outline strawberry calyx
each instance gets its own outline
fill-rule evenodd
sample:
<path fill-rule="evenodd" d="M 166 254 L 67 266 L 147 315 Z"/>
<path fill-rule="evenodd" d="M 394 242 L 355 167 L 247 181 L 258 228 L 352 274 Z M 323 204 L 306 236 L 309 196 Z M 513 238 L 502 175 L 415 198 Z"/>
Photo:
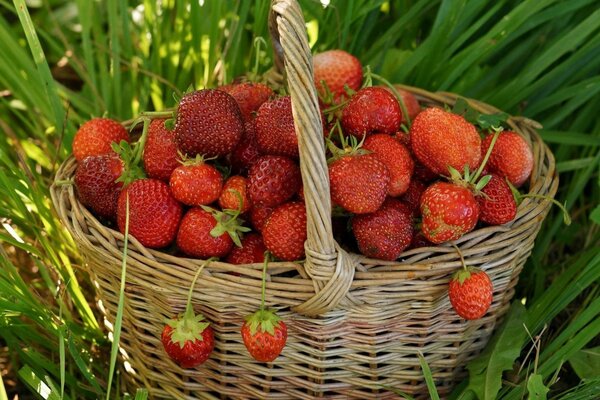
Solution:
<path fill-rule="evenodd" d="M 275 327 L 279 325 L 281 319 L 273 310 L 261 308 L 254 313 L 245 317 L 245 320 L 249 328 L 251 334 L 254 335 L 258 332 L 259 333 L 267 333 L 273 336 L 275 335 Z"/>
<path fill-rule="evenodd" d="M 198 154 L 194 157 L 190 157 L 178 151 L 179 159 L 178 161 L 183 165 L 186 166 L 194 166 L 203 164 L 210 160 L 214 160 L 218 157 L 217 156 L 211 157 L 207 157 L 204 155 Z"/>
<path fill-rule="evenodd" d="M 474 267 L 468 266 L 470 267 L 463 266 L 465 267 L 461 268 L 453 274 L 452 279 L 452 280 L 457 281 L 458 281 L 461 286 L 466 280 L 467 280 L 472 276 L 470 275 L 477 273 L 482 272 L 482 270 L 476 267 Z"/>
<path fill-rule="evenodd" d="M 372 72 L 370 66 L 368 65 L 365 67 L 364 82 L 363 88 L 372 86 L 373 77 L 387 87 L 392 93 L 398 102 L 405 120 L 406 122 L 406 128 L 410 130 L 411 122 L 407 107 L 402 96 L 400 94 L 394 85 L 385 78 L 377 74 Z"/>
<path fill-rule="evenodd" d="M 340 146 L 338 146 L 330 139 L 326 137 L 326 144 L 328 149 L 332 155 L 327 161 L 328 165 L 338 160 L 343 157 L 350 156 L 356 156 L 365 155 L 371 153 L 369 150 L 362 148 L 366 135 L 359 141 L 354 135 L 344 136 L 340 126 L 339 131 Z M 339 121 L 336 124 L 337 127 L 339 125 Z"/>
<path fill-rule="evenodd" d="M 211 214 L 217 222 L 217 224 L 210 232 L 211 237 L 218 237 L 226 233 L 229 235 L 232 240 L 238 247 L 242 247 L 240 233 L 249 232 L 250 228 L 242 226 L 243 221 L 239 218 L 240 209 L 236 210 L 225 209 L 220 211 L 207 206 L 200 206 L 203 210 Z"/>

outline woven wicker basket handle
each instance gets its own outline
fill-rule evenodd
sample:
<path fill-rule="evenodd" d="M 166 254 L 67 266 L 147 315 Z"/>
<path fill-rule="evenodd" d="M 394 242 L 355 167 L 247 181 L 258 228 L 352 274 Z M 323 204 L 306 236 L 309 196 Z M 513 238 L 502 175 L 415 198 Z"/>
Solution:
<path fill-rule="evenodd" d="M 330 191 L 322 126 L 317 95 L 313 80 L 312 57 L 308 43 L 305 24 L 302 12 L 296 0 L 273 0 L 269 21 L 269 25 L 276 57 L 276 66 L 285 73 L 292 102 L 292 108 L 299 145 L 300 161 L 307 215 L 307 239 L 305 243 L 306 257 L 305 270 L 314 283 L 316 295 L 304 303 L 295 308 L 296 312 L 310 316 L 320 315 L 334 308 L 339 304 L 357 303 L 347 295 L 354 277 L 355 259 L 339 247 L 332 236 Z"/>

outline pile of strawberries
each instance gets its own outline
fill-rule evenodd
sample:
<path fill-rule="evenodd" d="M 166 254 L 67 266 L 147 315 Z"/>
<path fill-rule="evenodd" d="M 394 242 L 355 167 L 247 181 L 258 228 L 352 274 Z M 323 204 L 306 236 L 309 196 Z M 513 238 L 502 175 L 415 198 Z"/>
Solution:
<path fill-rule="evenodd" d="M 128 232 L 144 246 L 202 259 L 217 258 L 235 264 L 263 263 L 266 250 L 276 259 L 290 261 L 303 259 L 306 236 L 306 214 L 299 163 L 299 152 L 290 95 L 279 94 L 263 83 L 244 82 L 184 94 L 174 112 L 144 113 L 133 125 L 143 123 L 142 135 L 135 144 L 124 126 L 107 118 L 94 118 L 81 126 L 73 141 L 73 153 L 79 164 L 74 179 L 80 202 L 107 224 Z M 500 225 L 514 220 L 520 196 L 517 188 L 529 180 L 533 164 L 533 154 L 527 142 L 517 133 L 501 129 L 502 119 L 478 114 L 463 101 L 452 110 L 435 107 L 422 108 L 414 95 L 389 85 L 373 86 L 371 82 L 379 77 L 363 67 L 355 57 L 338 49 L 314 56 L 315 83 L 320 97 L 323 138 L 327 152 L 335 237 L 344 246 L 374 259 L 397 260 L 406 249 L 439 244 L 458 239 L 479 225 Z M 464 318 L 480 318 L 491 304 L 491 281 L 481 287 L 484 305 L 477 313 L 463 312 Z M 484 272 L 464 268 L 456 279 L 462 283 Z"/>

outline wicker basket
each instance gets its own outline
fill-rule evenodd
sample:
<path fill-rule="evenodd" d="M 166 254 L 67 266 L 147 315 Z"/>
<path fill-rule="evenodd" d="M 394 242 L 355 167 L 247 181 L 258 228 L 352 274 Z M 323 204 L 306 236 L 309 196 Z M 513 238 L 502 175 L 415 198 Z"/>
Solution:
<path fill-rule="evenodd" d="M 482 350 L 499 320 L 507 310 L 520 272 L 531 251 L 535 237 L 550 205 L 548 200 L 524 199 L 513 223 L 476 230 L 456 241 L 469 265 L 481 267 L 491 276 L 494 287 L 494 301 L 486 317 L 475 321 L 464 321 L 452 311 L 447 295 L 447 284 L 452 273 L 461 265 L 456 250 L 449 245 L 415 249 L 405 252 L 397 262 L 386 262 L 348 253 L 341 249 L 332 237 L 329 186 L 316 94 L 312 79 L 312 65 L 302 13 L 296 1 L 276 0 L 271 7 L 275 47 L 284 50 L 286 75 L 299 139 L 301 164 L 308 219 L 305 263 L 271 263 L 268 269 L 267 304 L 278 311 L 288 325 L 289 338 L 282 355 L 272 363 L 258 363 L 251 359 L 243 344 L 240 333 L 243 317 L 259 307 L 261 287 L 261 265 L 234 265 L 215 261 L 205 268 L 195 288 L 194 305 L 212 322 L 216 340 L 215 351 L 206 363 L 195 369 L 182 370 L 164 354 L 160 340 L 163 321 L 183 311 L 190 282 L 202 261 L 177 257 L 143 247 L 134 238 L 130 239 L 125 302 L 121 342 L 124 359 L 136 370 L 127 375 L 133 385 L 147 387 L 152 398 L 263 398 L 274 399 L 353 398 L 362 399 L 397 398 L 389 387 L 420 397 L 426 396 L 426 388 L 418 360 L 418 352 L 423 354 L 431 368 L 440 394 L 448 393 L 456 381 L 464 377 L 464 365 Z M 71 185 L 53 185 L 51 191 L 53 202 L 64 224 L 74 237 L 94 282 L 107 320 L 113 322 L 117 309 L 123 240 L 123 234 L 102 225 L 78 200 Z M 553 156 L 534 130 L 536 123 L 522 118 L 509 118 L 508 125 L 526 139 L 533 149 L 535 164 L 529 184 L 530 193 L 554 196 L 558 183 Z M 415 94 L 423 105 L 453 105 L 457 96 L 447 93 L 431 93 L 414 88 L 402 87 Z M 70 157 L 57 172 L 56 180 L 72 179 L 76 168 L 76 161 Z M 497 112 L 496 108 L 471 100 L 471 106 L 484 113 Z"/>

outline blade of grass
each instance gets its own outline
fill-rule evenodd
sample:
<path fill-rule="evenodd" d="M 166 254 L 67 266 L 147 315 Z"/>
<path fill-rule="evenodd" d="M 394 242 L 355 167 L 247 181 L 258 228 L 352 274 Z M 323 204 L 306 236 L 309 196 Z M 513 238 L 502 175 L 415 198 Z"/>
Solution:
<path fill-rule="evenodd" d="M 425 379 L 429 394 L 431 400 L 441 400 L 437 391 L 431 370 L 427 362 L 422 353 L 418 353 L 419 360 L 423 374 Z"/>

